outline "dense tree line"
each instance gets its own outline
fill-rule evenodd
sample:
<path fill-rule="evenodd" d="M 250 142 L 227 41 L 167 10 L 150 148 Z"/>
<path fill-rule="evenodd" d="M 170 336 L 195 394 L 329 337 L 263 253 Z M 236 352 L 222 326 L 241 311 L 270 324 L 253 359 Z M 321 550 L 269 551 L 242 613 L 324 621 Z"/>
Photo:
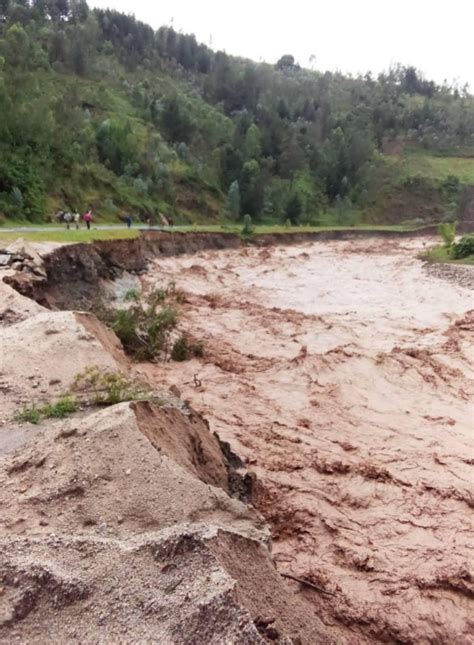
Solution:
<path fill-rule="evenodd" d="M 0 0 L 0 213 L 34 219 L 45 215 L 50 194 L 80 207 L 84 187 L 101 182 L 100 195 L 110 186 L 110 209 L 135 208 L 143 212 L 177 209 L 183 185 L 200 188 L 221 203 L 225 217 L 237 219 L 248 213 L 254 218 L 311 222 L 331 205 L 341 222 L 349 221 L 352 208 L 363 208 L 370 197 L 369 183 L 382 151 L 398 142 L 441 153 L 464 153 L 474 149 L 474 102 L 466 88 L 454 88 L 427 80 L 414 68 L 398 66 L 375 78 L 370 75 L 351 77 L 301 68 L 291 55 L 285 55 L 274 65 L 256 63 L 214 51 L 168 26 L 156 30 L 128 15 L 110 10 L 90 10 L 85 0 Z"/>

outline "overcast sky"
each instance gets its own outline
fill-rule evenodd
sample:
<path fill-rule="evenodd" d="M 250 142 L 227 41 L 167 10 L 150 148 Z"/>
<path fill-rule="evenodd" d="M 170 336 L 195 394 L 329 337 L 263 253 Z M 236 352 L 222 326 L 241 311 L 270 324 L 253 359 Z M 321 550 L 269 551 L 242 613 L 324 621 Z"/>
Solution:
<path fill-rule="evenodd" d="M 236 0 L 229 2 L 221 0 L 90 0 L 88 4 L 98 7 L 109 7 L 132 14 L 156 28 L 165 24 L 187 33 L 195 33 L 198 40 L 229 53 L 274 63 L 282 54 L 292 53 L 301 65 L 309 66 L 309 56 L 315 55 L 314 67 L 320 70 L 330 69 L 356 73 L 370 70 L 376 72 L 386 69 L 393 63 L 413 64 L 437 82 L 456 79 L 461 83 L 468 82 L 472 93 L 474 85 L 474 0 L 312 0 Z"/>

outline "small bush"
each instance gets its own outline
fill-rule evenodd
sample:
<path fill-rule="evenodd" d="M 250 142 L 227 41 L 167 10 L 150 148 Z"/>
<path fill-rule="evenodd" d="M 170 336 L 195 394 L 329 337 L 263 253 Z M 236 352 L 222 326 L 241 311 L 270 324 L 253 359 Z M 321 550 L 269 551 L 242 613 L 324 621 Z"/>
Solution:
<path fill-rule="evenodd" d="M 172 360 L 179 362 L 189 360 L 192 356 L 202 358 L 204 355 L 204 346 L 202 341 L 191 342 L 187 336 L 184 335 L 177 339 L 172 348 L 171 355 Z"/>
<path fill-rule="evenodd" d="M 159 288 L 152 291 L 147 300 L 149 305 L 154 305 L 161 304 L 165 302 L 170 299 L 175 300 L 178 304 L 182 304 L 185 300 L 185 296 L 183 292 L 176 288 L 175 282 L 170 282 L 166 288 Z"/>
<path fill-rule="evenodd" d="M 170 333 L 177 326 L 178 315 L 175 309 L 166 305 L 157 313 L 150 312 L 145 318 L 143 331 L 144 337 L 144 342 L 137 354 L 137 358 L 144 359 L 153 359 L 159 356 L 160 353 L 168 354 L 168 345 Z"/>
<path fill-rule="evenodd" d="M 186 297 L 184 293 L 184 292 L 178 290 L 175 292 L 175 296 L 174 296 L 177 303 L 178 304 L 182 304 L 186 302 Z"/>
<path fill-rule="evenodd" d="M 35 403 L 29 407 L 23 407 L 23 409 L 15 415 L 15 420 L 22 422 L 29 422 L 37 425 L 43 418 L 64 418 L 77 411 L 78 406 L 75 400 L 69 397 L 65 397 L 53 404 L 48 404 L 42 407 L 37 407 Z"/>
<path fill-rule="evenodd" d="M 470 256 L 474 256 L 474 235 L 465 235 L 461 238 L 459 242 L 453 245 L 451 253 L 453 259 L 464 259 Z"/>
<path fill-rule="evenodd" d="M 128 378 L 121 373 L 103 369 L 93 366 L 76 375 L 73 386 L 73 390 L 89 405 L 114 405 L 121 402 L 136 400 L 140 398 L 145 398 L 148 394 L 142 386 Z"/>
<path fill-rule="evenodd" d="M 179 362 L 182 362 L 188 360 L 190 355 L 190 347 L 186 336 L 181 336 L 174 344 L 172 348 L 171 355 L 172 360 Z"/>
<path fill-rule="evenodd" d="M 132 288 L 127 291 L 124 296 L 124 300 L 126 301 L 130 301 L 137 302 L 140 300 L 140 292 L 136 289 Z"/>
<path fill-rule="evenodd" d="M 137 337 L 138 315 L 137 311 L 134 309 L 120 309 L 115 312 L 115 319 L 112 325 L 112 328 L 126 349 L 131 351 L 136 349 Z"/>
<path fill-rule="evenodd" d="M 42 416 L 40 410 L 34 405 L 30 407 L 24 406 L 21 411 L 17 412 L 15 415 L 15 420 L 22 422 L 28 422 L 37 425 L 40 421 Z"/>
<path fill-rule="evenodd" d="M 156 360 L 162 358 L 167 359 L 170 352 L 170 336 L 178 322 L 178 312 L 174 305 L 185 302 L 185 294 L 177 289 L 175 283 L 170 283 L 167 288 L 159 288 L 152 291 L 145 299 L 141 298 L 139 293 L 134 289 L 127 292 L 126 299 L 131 301 L 131 305 L 126 308 L 115 310 L 102 306 L 95 306 L 94 311 L 104 323 L 111 327 L 121 341 L 126 352 L 138 360 Z"/>
<path fill-rule="evenodd" d="M 203 358 L 204 354 L 204 345 L 202 341 L 196 341 L 191 347 L 193 353 L 195 357 Z"/>
<path fill-rule="evenodd" d="M 162 288 L 158 288 L 151 292 L 150 297 L 149 295 L 148 300 L 149 304 L 155 304 L 155 306 L 158 304 L 164 303 L 166 299 L 168 294 L 167 290 Z"/>
<path fill-rule="evenodd" d="M 43 407 L 40 411 L 45 417 L 54 418 L 64 418 L 78 410 L 78 406 L 76 401 L 72 398 L 68 397 L 64 397 L 55 404 L 49 404 Z"/>
<path fill-rule="evenodd" d="M 448 175 L 442 183 L 440 187 L 442 192 L 447 195 L 453 197 L 457 197 L 460 191 L 461 187 L 461 183 L 459 177 L 452 175 Z"/>

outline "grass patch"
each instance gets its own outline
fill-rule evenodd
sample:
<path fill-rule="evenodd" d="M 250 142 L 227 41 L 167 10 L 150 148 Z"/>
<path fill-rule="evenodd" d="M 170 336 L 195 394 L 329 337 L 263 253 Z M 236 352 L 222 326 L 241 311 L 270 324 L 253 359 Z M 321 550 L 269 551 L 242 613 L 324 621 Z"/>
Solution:
<path fill-rule="evenodd" d="M 129 239 L 137 238 L 141 231 L 148 231 L 145 227 L 141 229 L 91 230 L 72 230 L 56 231 L 46 226 L 40 231 L 30 231 L 26 230 L 17 232 L 2 231 L 0 227 L 0 243 L 9 243 L 19 238 L 34 242 L 81 243 L 89 243 L 102 240 Z M 252 235 L 292 233 L 313 233 L 339 231 L 388 231 L 401 232 L 415 230 L 421 227 L 406 224 L 392 225 L 360 225 L 352 227 L 342 226 L 296 226 L 288 227 L 283 224 L 275 224 L 273 225 L 255 225 L 252 229 Z M 242 234 L 242 224 L 228 225 L 194 225 L 174 227 L 173 231 L 183 233 L 197 232 Z"/>
<path fill-rule="evenodd" d="M 31 406 L 24 406 L 15 416 L 15 420 L 22 422 L 28 422 L 36 425 L 44 418 L 64 418 L 74 413 L 78 410 L 78 405 L 75 399 L 70 397 L 64 397 L 53 404 L 48 404 L 38 408 L 35 403 Z"/>
<path fill-rule="evenodd" d="M 74 413 L 78 410 L 78 406 L 76 401 L 72 398 L 68 397 L 64 397 L 54 404 L 49 404 L 43 407 L 41 411 L 44 416 L 48 418 L 64 418 Z"/>
<path fill-rule="evenodd" d="M 61 231 L 49 230 L 46 226 L 44 230 L 38 231 L 4 232 L 0 228 L 0 242 L 10 242 L 20 238 L 34 242 L 84 243 L 88 243 L 101 240 L 128 239 L 132 239 L 139 236 L 139 231 L 135 229 L 111 230 L 93 230 L 89 231 L 85 230 L 67 230 Z"/>
<path fill-rule="evenodd" d="M 474 254 L 466 257 L 462 259 L 453 259 L 451 256 L 451 251 L 449 248 L 440 245 L 432 248 L 423 254 L 422 258 L 429 261 L 434 262 L 439 262 L 455 264 L 462 264 L 467 265 L 474 266 Z"/>
<path fill-rule="evenodd" d="M 21 423 L 30 423 L 36 425 L 46 418 L 63 419 L 77 412 L 81 407 L 102 406 L 114 405 L 123 402 L 145 399 L 150 399 L 162 404 L 162 400 L 152 394 L 141 384 L 118 372 L 93 366 L 76 375 L 70 394 L 61 398 L 57 402 L 39 406 L 35 403 L 29 406 L 25 406 L 14 415 L 14 419 Z"/>
<path fill-rule="evenodd" d="M 403 155 L 403 176 L 415 176 L 420 175 L 435 180 L 444 180 L 449 176 L 457 176 L 462 183 L 470 184 L 474 184 L 474 158 L 462 157 L 444 157 L 432 155 L 420 152 L 410 152 Z"/>
<path fill-rule="evenodd" d="M 24 406 L 20 411 L 15 414 L 15 420 L 22 423 L 28 422 L 37 425 L 41 420 L 42 416 L 39 408 L 37 408 L 34 404 L 31 406 Z"/>
<path fill-rule="evenodd" d="M 415 230 L 421 227 L 406 224 L 390 225 L 375 225 L 371 224 L 359 225 L 351 227 L 345 226 L 317 226 L 307 225 L 293 226 L 289 227 L 284 224 L 269 224 L 261 225 L 257 224 L 252 227 L 252 235 L 266 234 L 293 233 L 311 233 L 341 231 L 372 231 L 376 232 L 381 231 L 390 231 L 401 232 Z M 232 233 L 240 236 L 242 232 L 242 223 L 235 224 L 225 225 L 182 226 L 175 229 L 179 232 L 213 232 Z"/>

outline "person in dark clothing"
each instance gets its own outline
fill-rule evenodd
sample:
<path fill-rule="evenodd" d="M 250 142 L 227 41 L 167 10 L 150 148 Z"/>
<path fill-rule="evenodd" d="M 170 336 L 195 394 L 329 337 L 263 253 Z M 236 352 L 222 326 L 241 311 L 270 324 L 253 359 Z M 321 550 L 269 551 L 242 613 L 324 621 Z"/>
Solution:
<path fill-rule="evenodd" d="M 128 228 L 131 228 L 132 222 L 133 221 L 131 216 L 129 215 L 127 215 L 125 219 L 126 224 Z"/>

